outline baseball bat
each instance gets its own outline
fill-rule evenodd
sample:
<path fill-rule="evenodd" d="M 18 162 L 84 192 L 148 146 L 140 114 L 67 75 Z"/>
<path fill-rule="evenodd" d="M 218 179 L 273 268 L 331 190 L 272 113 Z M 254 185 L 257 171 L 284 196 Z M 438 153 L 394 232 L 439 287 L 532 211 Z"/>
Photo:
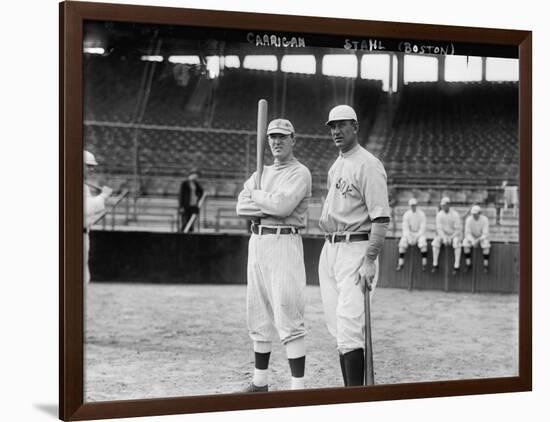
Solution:
<path fill-rule="evenodd" d="M 268 103 L 266 99 L 260 99 L 258 103 L 257 128 L 257 154 L 256 181 L 256 185 L 257 189 L 261 189 L 261 181 L 263 170 L 264 161 L 263 160 L 264 152 L 267 136 L 267 125 Z"/>
<path fill-rule="evenodd" d="M 365 382 L 366 386 L 375 384 L 374 379 L 374 369 L 372 347 L 371 319 L 370 312 L 370 291 L 367 287 L 364 295 L 365 325 L 365 363 L 364 367 L 365 375 Z"/>
<path fill-rule="evenodd" d="M 84 183 L 89 187 L 96 190 L 100 191 L 103 189 L 100 186 L 92 182 L 88 181 Z"/>

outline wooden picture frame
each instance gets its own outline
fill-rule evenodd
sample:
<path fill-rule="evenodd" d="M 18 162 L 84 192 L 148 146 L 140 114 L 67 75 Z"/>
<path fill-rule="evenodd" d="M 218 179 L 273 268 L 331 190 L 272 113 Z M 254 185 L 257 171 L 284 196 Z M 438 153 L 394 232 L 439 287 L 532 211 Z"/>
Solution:
<path fill-rule="evenodd" d="M 532 180 L 531 171 L 532 149 L 532 32 L 524 31 L 307 17 L 98 3 L 70 2 L 59 4 L 60 44 L 59 64 L 60 138 L 60 187 L 59 340 L 59 415 L 62 420 L 81 420 L 221 411 L 404 399 L 529 391 L 532 387 Z M 386 385 L 347 389 L 341 388 L 271 392 L 267 394 L 247 395 L 223 394 L 218 395 L 84 403 L 84 347 L 82 227 L 83 223 L 82 169 L 83 133 L 83 24 L 85 20 L 120 21 L 152 24 L 187 25 L 200 27 L 331 35 L 364 38 L 371 37 L 392 40 L 420 40 L 468 45 L 487 44 L 497 48 L 513 47 L 519 50 L 519 129 L 520 155 L 520 221 L 519 348 L 519 376 L 515 377 Z"/>

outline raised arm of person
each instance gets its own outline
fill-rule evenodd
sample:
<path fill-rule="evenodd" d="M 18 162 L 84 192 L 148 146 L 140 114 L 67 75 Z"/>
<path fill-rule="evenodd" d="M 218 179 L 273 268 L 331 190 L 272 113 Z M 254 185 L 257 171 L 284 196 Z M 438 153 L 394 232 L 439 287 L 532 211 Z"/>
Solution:
<path fill-rule="evenodd" d="M 92 196 L 92 195 L 88 186 L 84 184 L 84 194 L 85 224 L 90 225 L 93 221 L 95 217 L 105 210 L 105 202 L 108 197 L 112 194 L 112 189 L 108 187 L 103 187 L 102 192 L 96 196 Z"/>
<path fill-rule="evenodd" d="M 300 203 L 311 191 L 312 181 L 310 171 L 303 167 L 297 167 L 294 171 L 281 187 L 273 192 L 269 192 L 262 190 L 253 190 L 251 194 L 251 198 L 264 213 L 279 218 L 284 218 L 290 215 Z"/>

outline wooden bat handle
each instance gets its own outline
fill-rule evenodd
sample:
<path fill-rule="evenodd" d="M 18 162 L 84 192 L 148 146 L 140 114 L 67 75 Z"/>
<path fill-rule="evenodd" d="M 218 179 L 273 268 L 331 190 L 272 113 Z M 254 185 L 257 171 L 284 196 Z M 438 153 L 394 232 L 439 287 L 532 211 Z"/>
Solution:
<path fill-rule="evenodd" d="M 86 185 L 91 188 L 101 191 L 102 189 L 103 188 L 98 185 L 91 182 L 85 182 Z"/>
<path fill-rule="evenodd" d="M 267 135 L 267 124 L 268 104 L 265 99 L 260 99 L 258 103 L 257 128 L 257 155 L 256 182 L 256 186 L 259 190 L 261 187 L 261 181 L 263 170 L 263 164 L 264 166 L 263 157 Z"/>
<path fill-rule="evenodd" d="M 372 341 L 371 327 L 370 308 L 370 291 L 367 287 L 364 296 L 365 303 L 364 308 L 365 306 L 365 363 L 364 367 L 365 373 L 365 382 L 366 386 L 375 384 L 374 379 L 374 366 L 373 362 Z"/>

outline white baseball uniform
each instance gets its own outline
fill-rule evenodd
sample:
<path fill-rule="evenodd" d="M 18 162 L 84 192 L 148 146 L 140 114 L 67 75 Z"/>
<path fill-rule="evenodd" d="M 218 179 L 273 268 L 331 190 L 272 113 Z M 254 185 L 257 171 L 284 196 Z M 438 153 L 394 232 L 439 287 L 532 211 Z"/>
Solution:
<path fill-rule="evenodd" d="M 88 232 L 93 222 L 99 215 L 99 214 L 105 210 L 105 197 L 102 195 L 92 196 L 90 189 L 85 183 L 83 195 L 84 201 L 84 230 L 83 239 L 84 277 L 85 284 L 90 281 L 90 274 L 88 262 L 89 256 L 89 236 Z"/>
<path fill-rule="evenodd" d="M 370 233 L 372 219 L 390 216 L 385 169 L 380 161 L 359 144 L 349 151 L 341 153 L 330 169 L 328 175 L 328 192 L 319 222 L 321 229 L 330 237 L 335 234 L 342 235 L 365 233 Z M 357 282 L 359 276 L 358 272 L 367 253 L 368 240 L 332 242 L 327 239 L 322 250 L 319 263 L 319 278 L 326 322 L 330 333 L 336 338 L 338 350 L 342 354 L 354 350 L 364 348 L 364 337 L 365 333 L 363 293 L 361 285 Z M 376 260 L 377 271 L 371 287 L 373 294 L 378 278 L 378 260 Z"/>
<path fill-rule="evenodd" d="M 436 216 L 436 235 L 432 243 L 433 247 L 439 248 L 443 245 L 452 244 L 452 247 L 456 249 L 461 247 L 461 223 L 459 214 L 454 209 L 449 209 L 448 214 L 443 210 L 439 211 Z"/>
<path fill-rule="evenodd" d="M 424 212 L 418 208 L 413 212 L 412 208 L 405 212 L 403 216 L 402 231 L 402 236 L 399 242 L 399 249 L 406 250 L 408 246 L 417 244 L 420 249 L 427 247 L 427 241 L 425 236 L 426 224 L 426 217 Z"/>
<path fill-rule="evenodd" d="M 306 278 L 304 265 L 302 240 L 300 234 L 256 234 L 252 233 L 249 242 L 247 273 L 248 280 L 247 295 L 247 319 L 249 334 L 255 344 L 270 343 L 277 334 L 284 345 L 306 334 L 304 319 Z M 311 196 L 312 181 L 310 171 L 294 158 L 284 163 L 276 161 L 273 165 L 264 167 L 261 190 L 255 190 L 255 173 L 244 183 L 244 189 L 240 192 L 236 209 L 239 216 L 262 218 L 259 230 L 274 229 L 289 229 L 293 230 L 305 227 L 305 221 L 308 203 Z"/>
<path fill-rule="evenodd" d="M 482 249 L 489 249 L 491 245 L 489 239 L 489 222 L 488 218 L 484 215 L 480 215 L 478 220 L 476 221 L 474 217 L 471 215 L 467 217 L 465 224 L 465 237 L 462 245 L 466 248 L 470 248 L 474 246 L 477 240 Z"/>

